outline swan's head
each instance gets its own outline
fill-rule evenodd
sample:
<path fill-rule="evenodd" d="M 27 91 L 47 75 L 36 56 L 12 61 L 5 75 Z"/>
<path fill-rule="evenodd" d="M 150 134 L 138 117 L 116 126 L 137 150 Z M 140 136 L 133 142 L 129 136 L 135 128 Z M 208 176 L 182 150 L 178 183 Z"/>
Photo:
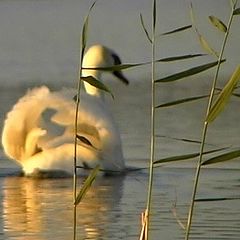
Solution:
<path fill-rule="evenodd" d="M 121 64 L 121 61 L 118 55 L 112 50 L 104 46 L 100 45 L 93 45 L 95 46 L 90 47 L 84 56 L 83 61 L 83 68 L 93 68 L 110 67 Z M 92 69 L 90 70 L 84 69 L 82 73 L 84 77 L 88 76 L 92 76 L 100 80 L 102 71 L 96 69 Z M 125 84 L 128 84 L 129 82 L 126 77 L 125 77 L 121 71 L 112 71 L 112 74 L 115 76 Z M 94 95 L 98 95 L 98 90 L 92 86 L 86 83 L 85 82 L 85 87 L 87 92 L 90 94 Z"/>

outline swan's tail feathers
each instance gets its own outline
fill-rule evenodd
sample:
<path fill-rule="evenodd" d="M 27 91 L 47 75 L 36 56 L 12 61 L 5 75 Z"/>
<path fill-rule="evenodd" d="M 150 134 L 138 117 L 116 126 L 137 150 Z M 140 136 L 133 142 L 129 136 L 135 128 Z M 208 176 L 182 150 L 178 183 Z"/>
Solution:
<path fill-rule="evenodd" d="M 44 130 L 39 127 L 41 119 L 41 114 L 45 107 L 46 106 L 42 105 L 43 101 L 49 93 L 49 88 L 42 86 L 44 87 L 36 88 L 27 92 L 27 94 L 18 101 L 7 115 L 7 117 L 4 123 L 2 135 L 2 144 L 5 152 L 9 157 L 18 161 L 24 161 L 28 157 L 41 150 L 37 144 L 38 139 L 46 133 Z"/>

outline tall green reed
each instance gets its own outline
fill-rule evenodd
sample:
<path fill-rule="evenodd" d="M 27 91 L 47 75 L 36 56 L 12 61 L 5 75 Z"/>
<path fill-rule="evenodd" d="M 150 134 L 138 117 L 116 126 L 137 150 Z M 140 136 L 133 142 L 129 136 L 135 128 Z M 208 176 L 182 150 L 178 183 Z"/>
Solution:
<path fill-rule="evenodd" d="M 218 59 L 218 62 L 213 80 L 207 107 L 204 124 L 202 132 L 202 136 L 200 150 L 199 158 L 196 170 L 193 188 L 191 201 L 189 209 L 188 217 L 185 235 L 185 239 L 188 240 L 190 235 L 191 228 L 196 196 L 199 183 L 200 174 L 202 166 L 204 149 L 205 147 L 209 123 L 214 120 L 221 111 L 226 104 L 228 99 L 233 91 L 237 81 L 240 76 L 239 67 L 237 68 L 232 77 L 226 86 L 228 85 L 230 87 L 225 87 L 220 94 L 217 100 L 214 105 L 214 97 L 216 90 L 217 83 L 219 75 L 220 66 L 223 59 L 223 54 L 225 49 L 229 34 L 233 19 L 234 15 L 236 15 L 236 9 L 237 1 L 231 1 L 231 11 L 227 26 L 219 19 L 214 16 L 210 16 L 209 18 L 212 24 L 220 30 L 220 31 L 224 32 L 224 37 L 222 45 Z M 200 38 L 201 43 L 206 46 L 206 42 L 202 40 L 204 38 Z M 226 98 L 223 97 L 227 91 L 226 88 L 228 89 L 228 93 Z M 219 103 L 221 104 L 216 104 Z"/>
<path fill-rule="evenodd" d="M 85 167 L 77 165 L 77 149 L 78 141 L 81 141 L 86 144 L 92 144 L 86 138 L 78 134 L 78 127 L 79 111 L 81 99 L 81 95 L 82 85 L 84 81 L 99 89 L 104 91 L 108 93 L 113 97 L 114 97 L 111 91 L 100 81 L 91 76 L 83 77 L 81 72 L 85 69 L 82 65 L 84 55 L 87 47 L 87 42 L 88 26 L 90 14 L 97 1 L 94 1 L 90 8 L 86 17 L 84 21 L 81 35 L 80 54 L 78 70 L 77 93 L 74 97 L 76 102 L 76 106 L 74 126 L 74 147 L 73 170 L 73 200 L 74 204 L 73 209 L 73 240 L 77 240 L 77 206 L 82 200 L 86 193 L 89 189 L 94 181 L 99 171 L 105 171 L 99 168 L 101 167 L 98 165 L 93 169 L 86 179 L 81 187 L 77 195 L 77 175 L 78 177 L 77 171 L 79 168 L 82 169 Z M 140 64 L 130 64 L 128 65 L 121 65 L 102 68 L 95 68 L 96 70 L 103 71 L 113 71 L 126 69 L 132 67 L 138 66 Z"/>
<path fill-rule="evenodd" d="M 220 68 L 221 64 L 225 62 L 223 55 L 233 18 L 233 16 L 238 15 L 240 10 L 236 7 L 238 1 L 231 1 L 232 10 L 230 16 L 227 26 L 219 19 L 213 15 L 209 17 L 210 22 L 219 30 L 225 33 L 224 39 L 221 47 L 220 54 L 217 54 L 215 50 L 213 50 L 203 36 L 199 32 L 195 25 L 192 9 L 191 12 L 193 25 L 184 26 L 160 35 L 161 36 L 183 31 L 192 27 L 194 28 L 198 36 L 200 43 L 205 51 L 217 57 L 217 61 L 211 62 L 176 73 L 166 77 L 155 80 L 155 62 L 165 62 L 163 61 L 155 60 L 155 35 L 156 13 L 156 1 L 153 1 L 153 13 L 152 17 L 153 21 L 152 28 L 152 36 L 148 33 L 141 14 L 141 23 L 145 33 L 152 46 L 152 86 L 151 93 L 152 97 L 151 106 L 151 154 L 149 172 L 149 177 L 148 198 L 146 210 L 143 214 L 143 224 L 140 239 L 148 239 L 149 223 L 149 217 L 151 205 L 153 174 L 153 167 L 157 167 L 163 163 L 190 159 L 198 156 L 200 160 L 197 167 L 192 200 L 190 207 L 186 232 L 186 239 L 188 239 L 193 213 L 194 203 L 196 196 L 197 188 L 201 166 L 213 163 L 230 160 L 239 156 L 240 150 L 236 150 L 226 154 L 223 154 L 203 162 L 203 155 L 225 150 L 227 148 L 220 148 L 209 151 L 204 151 L 204 147 L 206 142 L 207 131 L 209 122 L 213 120 L 222 110 L 227 102 L 228 99 L 232 93 L 239 79 L 239 67 L 237 67 L 230 80 L 228 83 L 220 93 L 218 88 L 216 88 Z M 155 109 L 159 108 L 172 106 L 205 98 L 209 97 L 208 105 L 203 128 L 202 139 L 200 142 L 200 152 L 165 158 L 164 159 L 154 160 L 155 150 Z M 208 70 L 216 66 L 216 70 L 211 90 L 209 95 L 206 95 L 190 97 L 162 104 L 155 106 L 155 83 L 170 83 Z M 190 55 L 185 55 L 187 59 L 198 56 L 202 56 L 205 54 L 188 54 Z M 186 59 L 185 58 L 184 56 L 170 57 L 173 61 Z M 219 95 L 214 105 L 213 103 L 214 95 Z"/>
<path fill-rule="evenodd" d="M 151 149 L 149 165 L 149 178 L 147 202 L 145 211 L 143 214 L 143 225 L 140 239 L 149 239 L 150 212 L 151 214 L 154 168 L 163 163 L 184 160 L 200 156 L 201 161 L 197 168 L 199 176 L 201 165 L 208 164 L 213 162 L 223 161 L 240 155 L 240 151 L 236 151 L 228 154 L 229 155 L 220 155 L 218 159 L 213 159 L 208 162 L 202 162 L 203 155 L 223 150 L 223 148 L 215 149 L 211 151 L 204 151 L 205 138 L 203 139 L 200 153 L 193 153 L 161 159 L 155 160 L 155 113 L 156 109 L 169 106 L 172 106 L 208 97 L 208 95 L 190 97 L 167 103 L 161 104 L 156 106 L 155 87 L 157 83 L 170 83 L 200 73 L 217 66 L 217 70 L 214 78 L 214 82 L 217 82 L 220 65 L 225 61 L 222 57 L 232 21 L 231 17 L 228 24 L 225 28 L 223 23 L 213 16 L 210 19 L 213 24 L 222 31 L 226 30 L 223 46 L 217 61 L 215 61 L 190 68 L 163 78 L 155 79 L 155 64 L 190 59 L 203 56 L 205 55 L 201 53 L 170 57 L 156 60 L 155 58 L 156 24 L 157 9 L 156 7 L 157 1 L 153 0 L 152 5 L 152 34 L 150 35 L 145 26 L 141 14 L 141 20 L 142 26 L 152 47 L 151 56 L 151 62 L 131 64 L 124 64 L 112 67 L 108 67 L 99 69 L 97 70 L 107 71 L 122 70 L 134 67 L 142 66 L 147 64 L 151 64 L 151 130 Z M 80 96 L 82 81 L 85 81 L 103 90 L 108 92 L 113 96 L 107 87 L 97 80 L 89 76 L 90 77 L 82 78 L 82 61 L 86 47 L 88 22 L 89 14 L 95 4 L 95 1 L 90 9 L 83 26 L 82 33 L 82 43 L 80 56 L 79 75 L 76 99 L 75 137 L 75 142 L 74 173 L 74 240 L 76 239 L 76 229 L 77 221 L 76 214 L 77 210 L 76 207 L 80 202 L 82 198 L 94 180 L 99 169 L 99 165 L 94 169 L 77 195 L 77 169 L 81 166 L 77 166 L 77 161 L 76 157 L 77 153 L 77 141 L 82 139 L 77 133 L 78 119 L 78 115 L 80 100 Z M 177 33 L 192 28 L 192 25 L 188 25 L 167 32 L 159 35 L 158 37 Z M 197 32 L 202 46 L 211 53 L 214 53 L 209 46 L 206 40 Z M 240 14 L 240 10 L 236 8 L 237 1 L 232 1 L 232 16 Z M 213 98 L 217 91 L 215 83 L 213 88 L 214 90 L 210 95 L 211 104 L 210 105 L 207 116 L 210 116 L 211 109 Z M 231 78 L 235 85 L 238 80 L 239 70 L 237 69 Z M 188 229 L 186 231 L 186 235 L 190 233 L 191 223 L 189 220 Z M 227 90 L 221 94 L 226 96 L 225 92 L 234 89 L 226 86 Z M 193 209 L 195 200 L 193 202 L 191 216 L 191 220 L 192 220 Z M 211 120 L 206 117 L 207 126 L 210 121 Z M 196 182 L 196 187 L 198 184 L 198 178 Z M 207 131 L 202 135 L 206 135 Z"/>
<path fill-rule="evenodd" d="M 92 183 L 93 179 L 92 181 L 85 181 L 85 183 L 83 187 L 84 191 L 80 191 L 80 192 L 77 196 L 77 168 L 78 170 L 77 161 L 77 147 L 78 143 L 77 142 L 79 138 L 78 135 L 78 117 L 80 101 L 80 96 L 82 84 L 82 65 L 84 54 L 86 49 L 87 41 L 87 31 L 88 27 L 89 15 L 96 2 L 94 2 L 90 8 L 88 14 L 85 19 L 82 30 L 81 41 L 80 54 L 78 70 L 77 91 L 76 98 L 75 96 L 76 104 L 75 118 L 74 125 L 74 148 L 73 169 L 73 220 L 73 240 L 77 240 L 77 206 L 81 200 L 80 196 L 83 196 Z M 94 176 L 96 175 L 94 170 Z"/>
<path fill-rule="evenodd" d="M 150 150 L 149 175 L 149 179 L 147 201 L 146 208 L 142 216 L 142 228 L 140 236 L 140 240 L 146 240 L 149 238 L 149 234 L 150 218 L 152 202 L 153 183 L 154 175 L 154 167 L 164 162 L 169 162 L 173 161 L 186 160 L 186 158 L 191 158 L 195 157 L 199 155 L 199 153 L 195 153 L 186 155 L 176 156 L 170 158 L 158 160 L 155 160 L 155 136 L 156 138 L 155 129 L 155 111 L 162 106 L 156 106 L 156 84 L 161 83 L 171 82 L 179 80 L 183 78 L 197 74 L 207 70 L 217 65 L 218 63 L 217 61 L 205 64 L 185 70 L 181 72 L 159 79 L 155 79 L 156 71 L 155 63 L 162 63 L 182 60 L 191 59 L 197 57 L 203 56 L 205 54 L 189 54 L 180 56 L 170 57 L 158 60 L 157 61 L 155 57 L 156 25 L 156 18 L 157 14 L 156 1 L 154 0 L 152 4 L 152 34 L 149 33 L 144 23 L 142 15 L 140 15 L 140 18 L 142 26 L 147 38 L 151 44 L 152 49 L 151 54 L 151 135 Z M 188 29 L 192 27 L 192 25 L 188 25 L 167 32 L 160 35 L 163 36 L 177 33 Z M 174 103 L 174 105 L 189 101 L 197 100 L 203 96 L 195 98 L 181 99 Z M 218 150 L 214 150 L 209 152 L 214 152 Z M 208 152 L 204 153 L 207 154 Z"/>
<path fill-rule="evenodd" d="M 157 11 L 156 6 L 156 0 L 153 0 L 152 5 L 152 34 L 151 38 L 150 36 L 144 25 L 144 23 L 141 15 L 141 21 L 143 28 L 144 29 L 148 39 L 150 41 L 152 50 L 151 51 L 151 135 L 150 152 L 149 173 L 148 193 L 147 200 L 146 208 L 143 214 L 142 215 L 143 220 L 142 223 L 142 229 L 140 237 L 140 240 L 148 240 L 149 238 L 149 230 L 150 216 L 152 201 L 153 181 L 155 152 L 155 98 L 155 66 L 156 62 L 155 61 L 155 40 L 156 18 Z"/>

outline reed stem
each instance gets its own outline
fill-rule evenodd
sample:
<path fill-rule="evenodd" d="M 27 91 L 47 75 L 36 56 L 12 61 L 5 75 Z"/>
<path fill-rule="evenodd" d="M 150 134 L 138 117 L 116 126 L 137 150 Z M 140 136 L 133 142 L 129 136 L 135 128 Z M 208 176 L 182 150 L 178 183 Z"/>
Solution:
<path fill-rule="evenodd" d="M 78 71 L 77 93 L 76 98 L 76 109 L 75 113 L 74 130 L 74 153 L 73 172 L 73 201 L 74 205 L 73 214 L 74 215 L 73 218 L 74 223 L 73 230 L 73 240 L 76 240 L 77 238 L 77 205 L 75 204 L 77 195 L 77 168 L 78 170 L 77 163 L 77 132 L 78 120 L 78 116 L 80 101 L 80 97 L 82 81 L 81 79 L 82 77 L 82 62 L 85 48 L 82 48 L 79 60 Z"/>
<path fill-rule="evenodd" d="M 150 150 L 151 150 L 150 154 L 149 179 L 148 194 L 146 211 L 147 223 L 146 235 L 145 240 L 149 239 L 149 229 L 150 215 L 152 198 L 153 182 L 154 159 L 155 157 L 155 34 L 156 14 L 156 0 L 153 0 L 153 9 L 152 30 L 152 36 L 151 47 L 152 45 L 151 53 L 152 57 L 151 66 L 151 141 Z"/>
<path fill-rule="evenodd" d="M 200 175 L 203 157 L 204 149 L 206 141 L 208 128 L 208 122 L 205 120 L 202 133 L 199 161 L 198 162 L 196 171 L 195 176 L 193 188 L 191 201 L 189 209 L 188 217 L 185 236 L 185 240 L 189 239 L 190 232 L 192 224 L 193 213 L 194 211 L 195 202 Z M 231 27 L 234 14 L 233 15 L 236 5 L 235 3 L 232 7 L 232 9 L 228 22 L 227 26 L 227 30 L 225 34 L 221 49 L 218 59 L 218 64 L 215 73 L 211 89 L 206 112 L 205 119 L 206 119 L 210 111 L 211 107 L 213 103 L 216 87 L 220 69 L 221 62 L 223 58 L 223 54 L 225 49 L 228 37 L 230 31 L 230 27 Z"/>

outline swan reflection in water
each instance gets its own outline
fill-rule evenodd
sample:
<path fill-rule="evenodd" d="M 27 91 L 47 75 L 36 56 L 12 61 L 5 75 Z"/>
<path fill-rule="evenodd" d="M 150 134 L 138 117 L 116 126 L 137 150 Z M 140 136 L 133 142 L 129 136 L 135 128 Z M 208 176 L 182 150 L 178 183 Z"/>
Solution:
<path fill-rule="evenodd" d="M 62 239 L 71 239 L 73 231 L 73 213 L 72 196 L 71 179 L 36 179 L 24 177 L 8 177 L 3 180 L 3 222 L 4 234 L 9 237 L 20 240 L 26 239 L 31 240 Z M 77 227 L 78 235 L 85 239 L 98 239 L 103 236 L 110 222 L 116 222 L 119 210 L 118 206 L 122 196 L 122 192 L 124 181 L 124 176 L 116 176 L 114 177 L 98 177 L 83 200 L 77 208 Z"/>

